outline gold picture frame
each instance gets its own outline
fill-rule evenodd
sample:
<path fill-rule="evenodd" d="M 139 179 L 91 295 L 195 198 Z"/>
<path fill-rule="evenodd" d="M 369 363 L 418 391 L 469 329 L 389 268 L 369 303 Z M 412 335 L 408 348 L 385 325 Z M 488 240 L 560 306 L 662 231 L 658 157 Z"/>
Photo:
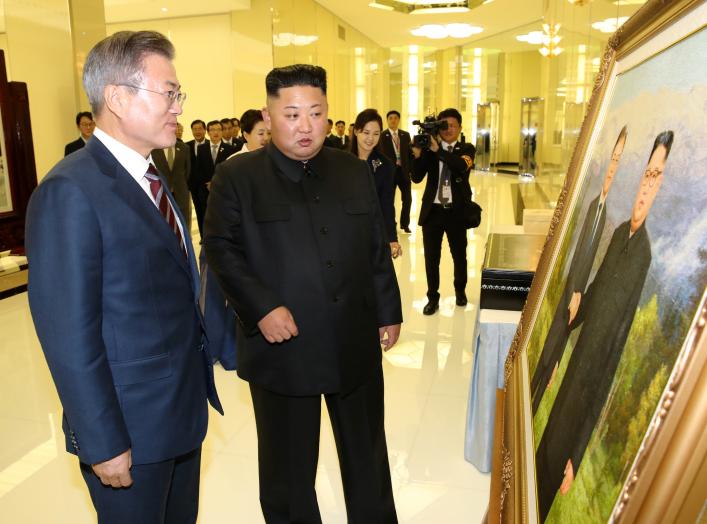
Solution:
<path fill-rule="evenodd" d="M 590 183 L 592 162 L 602 144 L 600 133 L 616 137 L 616 125 L 610 130 L 604 128 L 612 121 L 610 103 L 620 93 L 619 87 L 630 71 L 635 71 L 655 57 L 668 56 L 666 52 L 681 43 L 694 41 L 695 35 L 704 36 L 707 10 L 704 0 L 650 0 L 614 34 L 606 46 L 582 127 L 550 227 L 544 250 L 505 365 L 505 384 L 497 399 L 490 502 L 488 514 L 488 522 L 541 522 L 537 503 L 535 460 L 537 442 L 534 436 L 534 409 L 531 405 L 531 379 L 528 352 L 529 343 L 538 337 L 540 308 L 555 309 L 544 302 L 553 278 L 562 271 L 557 260 L 565 261 L 559 251 L 564 248 L 568 254 L 572 229 L 576 223 Z M 626 468 L 625 478 L 605 520 L 615 522 L 653 521 L 677 522 L 689 515 L 693 520 L 705 498 L 693 480 L 707 476 L 707 408 L 707 339 L 703 330 L 707 319 L 707 296 L 702 282 L 692 292 L 698 299 L 685 334 L 668 371 L 659 398 L 637 450 Z M 705 68 L 699 53 L 693 58 L 695 69 Z M 682 129 L 676 136 L 676 145 L 688 138 Z"/>

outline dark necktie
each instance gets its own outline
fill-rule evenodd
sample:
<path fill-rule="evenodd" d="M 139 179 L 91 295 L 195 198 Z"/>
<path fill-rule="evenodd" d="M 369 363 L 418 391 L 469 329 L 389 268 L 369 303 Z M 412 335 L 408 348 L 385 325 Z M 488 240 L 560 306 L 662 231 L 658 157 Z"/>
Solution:
<path fill-rule="evenodd" d="M 438 199 L 442 204 L 446 204 L 449 200 L 444 194 L 443 188 L 446 186 L 450 186 L 451 176 L 451 172 L 446 162 L 443 162 L 442 169 L 440 176 L 440 181 L 438 189 Z M 451 153 L 453 149 L 453 146 L 448 146 L 448 151 Z"/>
<path fill-rule="evenodd" d="M 145 175 L 150 185 L 150 189 L 156 204 L 161 214 L 176 236 L 183 253 L 186 255 L 185 247 L 181 232 L 177 223 L 177 218 L 170 202 L 166 194 L 158 172 L 154 166 L 150 164 Z"/>

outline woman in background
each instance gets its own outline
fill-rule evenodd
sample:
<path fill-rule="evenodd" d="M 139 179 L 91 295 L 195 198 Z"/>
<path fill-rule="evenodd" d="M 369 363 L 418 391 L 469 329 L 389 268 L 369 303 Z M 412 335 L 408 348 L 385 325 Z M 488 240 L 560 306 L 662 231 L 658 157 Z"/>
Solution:
<path fill-rule="evenodd" d="M 245 141 L 242 147 L 238 152 L 233 154 L 230 158 L 234 156 L 259 149 L 263 147 L 268 143 L 270 135 L 263 120 L 262 113 L 260 110 L 250 109 L 243 113 L 240 122 L 243 137 Z"/>
<path fill-rule="evenodd" d="M 376 109 L 364 109 L 357 117 L 353 125 L 353 134 L 351 142 L 351 153 L 355 155 L 360 159 L 366 161 L 374 179 L 387 234 L 390 244 L 392 257 L 396 258 L 402 254 L 402 248 L 398 242 L 395 219 L 394 196 L 394 163 L 380 151 L 379 142 L 382 129 L 382 118 Z"/>

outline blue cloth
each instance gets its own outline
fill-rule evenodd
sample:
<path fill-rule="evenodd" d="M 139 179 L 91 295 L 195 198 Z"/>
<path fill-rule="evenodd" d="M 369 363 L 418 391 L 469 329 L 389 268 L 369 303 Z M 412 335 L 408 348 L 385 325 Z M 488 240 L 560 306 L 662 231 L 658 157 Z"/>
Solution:
<path fill-rule="evenodd" d="M 504 387 L 504 365 L 517 327 L 517 323 L 481 322 L 478 318 L 475 333 L 478 333 L 474 355 L 473 370 L 468 399 L 464 454 L 467 461 L 471 463 L 483 474 L 491 471 L 496 395 L 496 390 Z"/>
<path fill-rule="evenodd" d="M 204 248 L 200 254 L 201 280 L 201 289 L 200 304 L 204 317 L 209 341 L 210 353 L 213 362 L 220 362 L 223 368 L 227 370 L 235 370 L 237 366 L 236 353 L 236 315 L 234 310 L 228 303 L 213 273 L 207 263 Z"/>
<path fill-rule="evenodd" d="M 83 148 L 60 161 L 34 191 L 27 212 L 26 246 L 29 263 L 29 303 L 37 333 L 64 410 L 63 426 L 68 451 L 77 454 L 84 464 L 101 463 L 131 448 L 133 465 L 165 461 L 200 447 L 208 426 L 207 399 L 220 411 L 198 300 L 199 288 L 198 271 L 188 232 L 184 231 L 188 256 L 152 200 L 95 136 Z M 182 221 L 180 210 L 168 192 L 170 203 Z"/>

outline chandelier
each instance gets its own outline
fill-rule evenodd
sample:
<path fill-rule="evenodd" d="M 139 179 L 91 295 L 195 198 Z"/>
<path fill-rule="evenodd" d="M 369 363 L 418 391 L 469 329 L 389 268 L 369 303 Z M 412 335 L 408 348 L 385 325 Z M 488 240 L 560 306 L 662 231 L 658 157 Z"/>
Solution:
<path fill-rule="evenodd" d="M 542 46 L 538 51 L 545 57 L 550 57 L 557 56 L 565 50 L 558 46 L 563 37 L 559 36 L 559 31 L 562 25 L 558 23 L 553 25 L 547 24 L 542 24 L 543 31 L 540 37 L 540 39 Z"/>

